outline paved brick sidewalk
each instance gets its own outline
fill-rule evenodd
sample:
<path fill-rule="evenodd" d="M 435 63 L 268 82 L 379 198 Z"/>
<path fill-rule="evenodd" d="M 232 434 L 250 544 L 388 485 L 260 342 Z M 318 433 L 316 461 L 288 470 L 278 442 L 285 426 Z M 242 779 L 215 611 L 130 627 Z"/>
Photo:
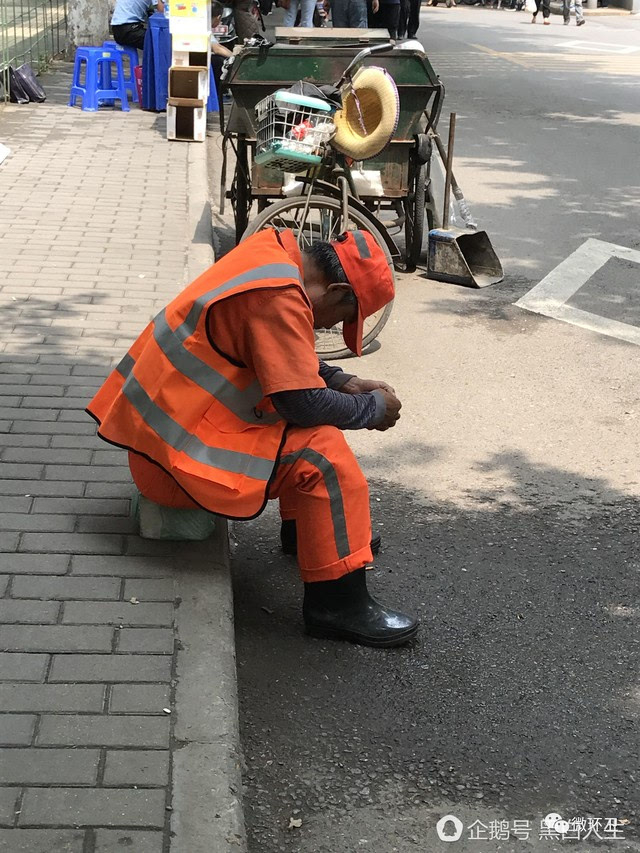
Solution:
<path fill-rule="evenodd" d="M 43 80 L 49 96 L 47 103 L 0 110 L 0 141 L 12 148 L 12 156 L 0 166 L 0 328 L 0 622 L 0 737 L 5 747 L 0 765 L 0 850 L 4 853 L 67 851 L 71 853 L 157 853 L 177 849 L 196 853 L 196 843 L 172 842 L 198 813 L 184 814 L 188 788 L 172 788 L 172 743 L 188 748 L 191 732 L 200 745 L 188 760 L 208 766 L 215 760 L 200 753 L 208 731 L 198 732 L 198 701 L 208 704 L 194 684 L 217 678 L 204 614 L 197 615 L 197 603 L 218 592 L 223 601 L 224 578 L 211 579 L 212 559 L 208 542 L 186 547 L 140 539 L 128 511 L 132 490 L 124 453 L 99 441 L 83 406 L 147 321 L 176 293 L 185 278 L 187 252 L 190 247 L 188 181 L 190 146 L 164 140 L 164 117 L 137 110 L 84 113 L 67 107 L 71 67 L 61 64 Z M 175 713 L 183 672 L 190 705 Z M 181 597 L 189 625 L 173 631 Z M 217 802 L 205 803 L 213 821 Z"/>

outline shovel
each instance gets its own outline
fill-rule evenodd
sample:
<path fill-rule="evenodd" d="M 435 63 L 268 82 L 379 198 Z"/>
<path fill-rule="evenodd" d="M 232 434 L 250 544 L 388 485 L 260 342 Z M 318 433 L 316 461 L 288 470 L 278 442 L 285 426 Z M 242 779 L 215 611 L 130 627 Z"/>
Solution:
<path fill-rule="evenodd" d="M 480 288 L 502 281 L 503 277 L 502 266 L 485 231 L 468 230 L 449 228 L 449 217 L 453 164 L 453 150 L 455 133 L 456 113 L 451 113 L 450 119 L 446 166 L 442 228 L 429 231 L 428 276 L 436 280 Z"/>

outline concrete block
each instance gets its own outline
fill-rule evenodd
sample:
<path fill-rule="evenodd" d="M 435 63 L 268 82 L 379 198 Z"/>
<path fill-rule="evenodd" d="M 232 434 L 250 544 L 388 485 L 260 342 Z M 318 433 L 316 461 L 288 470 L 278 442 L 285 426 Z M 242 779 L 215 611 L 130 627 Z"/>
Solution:
<path fill-rule="evenodd" d="M 97 483 L 87 482 L 85 493 L 87 497 L 97 498 L 108 497 L 119 498 L 132 496 L 134 491 L 134 487 L 132 483 L 123 483 L 101 482 Z"/>
<path fill-rule="evenodd" d="M 98 829 L 96 832 L 95 853 L 122 853 L 126 850 L 130 850 L 134 853 L 163 853 L 163 833 L 158 831 L 137 831 L 126 829 L 115 830 L 107 829 Z"/>
<path fill-rule="evenodd" d="M 98 515 L 129 516 L 130 501 L 126 499 L 102 499 L 80 498 L 54 498 L 36 498 L 33 505 L 33 513 L 58 514 Z M 63 438 L 69 438 L 73 441 L 79 439 L 71 437 L 59 437 Z"/>
<path fill-rule="evenodd" d="M 156 558 L 121 556 L 74 556 L 71 560 L 71 574 L 76 575 L 116 575 L 122 577 L 138 577 L 171 578 L 174 570 L 174 560 L 170 558 Z"/>
<path fill-rule="evenodd" d="M 86 449 L 94 449 L 100 439 L 92 435 L 78 435 L 74 436 L 64 435 L 55 435 L 51 437 L 51 447 L 70 448 L 76 447 Z"/>
<path fill-rule="evenodd" d="M 92 554 L 117 554 L 122 553 L 124 545 L 124 536 L 109 534 L 48 533 L 25 533 L 22 537 L 20 552 L 56 553 L 79 554 L 85 553 Z"/>
<path fill-rule="evenodd" d="M 79 518 L 77 526 L 78 533 L 113 533 L 132 534 L 137 532 L 137 522 L 129 516 L 108 516 L 91 515 Z"/>
<path fill-rule="evenodd" d="M 0 788 L 0 824 L 9 825 L 13 825 L 15 820 L 17 808 L 17 799 L 21 789 L 13 787 L 8 787 L 4 788 Z M 12 849 L 9 853 L 15 853 Z"/>
<path fill-rule="evenodd" d="M 35 727 L 36 716 L 28 714 L 3 714 L 0 718 L 0 744 L 3 746 L 11 746 L 22 745 L 27 746 L 31 743 Z M 6 763 L 9 759 L 13 750 L 7 750 L 0 764 L 0 781 L 6 781 L 10 782 L 19 781 L 11 778 L 3 779 L 2 776 Z"/>
<path fill-rule="evenodd" d="M 30 435 L 8 434 L 3 434 L 2 444 L 6 447 L 26 447 L 37 448 L 48 447 L 50 442 L 49 436 L 36 434 Z"/>
<path fill-rule="evenodd" d="M 143 787 L 163 787 L 169 784 L 169 765 L 170 755 L 169 750 L 109 750 L 107 754 L 104 778 L 104 786 L 120 786 L 135 785 Z"/>
<path fill-rule="evenodd" d="M 43 749 L 31 747 L 27 749 L 18 748 L 5 751 L 0 766 L 0 782 L 8 784 L 35 785 L 95 785 L 97 780 L 99 753 L 99 749 Z"/>
<path fill-rule="evenodd" d="M 57 602 L 49 602 L 1 599 L 0 604 L 0 624 L 51 624 L 56 622 L 61 605 Z"/>
<path fill-rule="evenodd" d="M 119 632 L 117 651 L 121 653 L 124 652 L 168 654 L 174 653 L 174 637 L 173 630 L 169 628 L 123 628 Z M 3 631 L 0 627 L 0 639 Z"/>
<path fill-rule="evenodd" d="M 42 433 L 48 436 L 57 434 L 72 435 L 95 435 L 95 425 L 88 421 L 85 423 L 74 423 L 53 421 L 49 419 L 40 421 L 31 418 L 32 412 L 29 412 L 29 418 L 23 418 L 18 421 L 14 421 L 12 432 Z"/>
<path fill-rule="evenodd" d="M 9 479 L 20 479 L 24 480 L 35 479 L 39 479 L 44 471 L 44 465 L 17 463 L 10 463 L 0 462 L 0 480 Z"/>
<path fill-rule="evenodd" d="M 36 625 L 0 625 L 0 648 L 9 651 L 44 652 L 111 652 L 114 628 L 105 626 Z"/>
<path fill-rule="evenodd" d="M 5 552 L 13 552 L 17 550 L 20 538 L 19 532 L 0 532 L 0 551 Z"/>
<path fill-rule="evenodd" d="M 113 685 L 109 711 L 113 714 L 142 714 L 166 716 L 163 709 L 170 706 L 170 690 L 169 685 L 157 684 L 137 684 Z"/>
<path fill-rule="evenodd" d="M 165 813 L 165 792 L 161 789 L 130 789 L 26 788 L 19 823 L 30 826 L 64 824 L 79 826 L 149 826 L 163 828 Z"/>
<path fill-rule="evenodd" d="M 3 454 L 3 461 L 10 462 L 21 462 L 51 464 L 61 465 L 67 463 L 74 466 L 82 464 L 88 464 L 91 459 L 91 451 L 87 450 L 30 449 L 15 447 L 10 447 L 5 450 Z"/>
<path fill-rule="evenodd" d="M 87 602 L 69 602 L 64 604 L 63 617 L 62 621 L 66 624 L 111 624 L 121 626 L 138 626 L 142 627 L 151 626 L 172 626 L 174 611 L 173 605 L 168 603 L 141 603 L 133 606 L 129 601 L 117 602 Z"/>
<path fill-rule="evenodd" d="M 152 682 L 169 681 L 171 676 L 171 660 L 161 655 L 129 654 L 118 655 L 82 654 L 55 654 L 53 660 L 53 664 L 48 680 L 52 683 L 60 681 L 91 682 L 136 682 L 145 681 Z"/>
<path fill-rule="evenodd" d="M 0 853 L 58 853 L 83 853 L 85 830 L 26 829 L 0 829 Z"/>
<path fill-rule="evenodd" d="M 162 718 L 155 716 L 120 716 L 66 715 L 43 715 L 36 742 L 38 746 L 73 746 L 157 748 L 169 748 L 169 720 L 166 715 Z"/>
<path fill-rule="evenodd" d="M 96 469 L 91 466 L 85 465 L 59 465 L 54 464 L 46 466 L 45 478 L 49 480 L 82 480 L 90 482 L 96 479 Z M 113 467 L 105 466 L 99 470 L 101 481 L 124 483 L 131 482 L 131 475 L 127 466 L 123 465 L 120 467 Z M 7 473 L 7 478 L 15 475 Z M 37 466 L 27 466 L 35 468 Z"/>
<path fill-rule="evenodd" d="M 55 515 L 41 515 L 37 516 L 21 513 L 4 512 L 0 514 L 0 527 L 7 531 L 15 530 L 18 531 L 33 531 L 70 532 L 74 529 L 75 523 L 75 519 L 69 516 Z"/>
<path fill-rule="evenodd" d="M 129 600 L 132 596 L 137 598 L 141 601 L 172 601 L 175 597 L 175 589 L 173 580 L 168 578 L 164 579 L 157 578 L 153 579 L 137 579 L 126 580 L 125 585 L 124 599 Z"/>
<path fill-rule="evenodd" d="M 103 599 L 114 600 L 119 598 L 120 590 L 120 581 L 116 578 L 60 577 L 39 575 L 33 576 L 22 575 L 15 578 L 12 593 L 13 598 L 41 599 L 48 600 L 54 599 L 67 600 L 98 600 Z"/>
<path fill-rule="evenodd" d="M 92 712 L 99 713 L 103 710 L 105 688 L 103 685 L 91 684 L 0 684 L 0 712 L 31 712 L 35 713 L 50 712 L 72 712 L 79 713 Z"/>
<path fill-rule="evenodd" d="M 48 655 L 44 654 L 33 654 L 4 652 L 0 652 L 0 680 L 11 681 L 30 681 L 39 682 L 44 679 L 45 672 L 48 661 Z"/>
<path fill-rule="evenodd" d="M 8 479 L 2 481 L 2 492 L 6 495 L 25 495 L 30 497 L 51 495 L 80 496 L 83 492 L 86 485 L 82 482 L 61 482 L 57 483 L 40 480 L 14 480 Z"/>
<path fill-rule="evenodd" d="M 68 555 L 37 555 L 17 553 L 13 554 L 0 554 L 0 572 L 10 574 L 31 574 L 64 575 L 68 570 L 70 559 Z M 8 498 L 2 497 L 3 503 Z"/>

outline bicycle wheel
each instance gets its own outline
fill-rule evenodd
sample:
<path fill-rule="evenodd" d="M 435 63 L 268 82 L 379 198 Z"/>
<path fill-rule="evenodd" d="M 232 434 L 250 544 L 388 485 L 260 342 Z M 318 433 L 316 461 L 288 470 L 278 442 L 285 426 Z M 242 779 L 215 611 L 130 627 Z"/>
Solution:
<path fill-rule="evenodd" d="M 252 202 L 248 152 L 248 146 L 245 138 L 239 137 L 237 141 L 237 155 L 234 175 L 229 194 L 234 215 L 236 234 L 236 241 L 240 241 L 246 229 Z"/>
<path fill-rule="evenodd" d="M 304 228 L 300 230 L 307 198 L 302 196 L 278 201 L 270 205 L 249 224 L 243 238 L 269 227 L 290 228 L 297 235 L 299 247 L 303 250 L 313 242 L 334 240 L 341 232 L 342 210 L 341 200 L 327 196 L 311 195 Z M 316 351 L 324 358 L 341 358 L 354 355 L 345 345 L 342 336 L 342 325 L 338 324 L 329 330 L 315 329 Z M 387 261 L 393 273 L 393 265 L 391 256 L 380 232 L 371 221 L 349 206 L 347 230 L 366 230 L 372 235 L 387 257 Z M 393 301 L 379 311 L 364 320 L 363 349 L 379 335 L 391 313 Z"/>
<path fill-rule="evenodd" d="M 408 273 L 414 271 L 421 260 L 424 234 L 425 204 L 425 194 L 427 179 L 427 172 L 425 164 L 418 167 L 413 187 L 413 191 L 404 202 L 405 216 L 405 226 L 406 248 L 405 253 Z"/>

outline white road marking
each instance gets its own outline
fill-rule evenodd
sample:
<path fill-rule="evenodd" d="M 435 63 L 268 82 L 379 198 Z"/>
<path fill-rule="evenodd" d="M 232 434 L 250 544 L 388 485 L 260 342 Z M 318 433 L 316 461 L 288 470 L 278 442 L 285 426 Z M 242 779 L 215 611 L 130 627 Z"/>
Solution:
<path fill-rule="evenodd" d="M 574 40 L 556 44 L 555 47 L 564 48 L 573 48 L 581 50 L 586 50 L 610 54 L 614 53 L 621 54 L 628 54 L 640 51 L 640 47 L 603 42 L 595 43 Z"/>
<path fill-rule="evenodd" d="M 640 328 L 629 324 L 609 319 L 565 304 L 609 259 L 616 257 L 640 264 L 640 252 L 626 247 L 590 238 L 551 272 L 531 290 L 514 304 L 520 308 L 579 326 L 588 330 L 640 345 Z"/>

